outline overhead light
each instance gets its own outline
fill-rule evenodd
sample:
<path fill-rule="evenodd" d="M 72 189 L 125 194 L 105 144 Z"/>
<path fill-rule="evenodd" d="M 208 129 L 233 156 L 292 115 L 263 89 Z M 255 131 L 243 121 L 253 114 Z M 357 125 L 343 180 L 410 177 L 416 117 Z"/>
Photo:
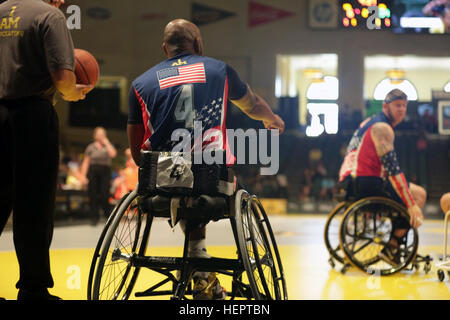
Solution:
<path fill-rule="evenodd" d="M 398 69 L 392 69 L 385 72 L 390 80 L 391 84 L 400 84 L 404 81 L 405 71 Z"/>
<path fill-rule="evenodd" d="M 306 68 L 308 69 L 304 69 L 303 72 L 304 76 L 305 76 L 312 79 L 319 79 L 323 77 L 323 74 L 321 69 Z"/>

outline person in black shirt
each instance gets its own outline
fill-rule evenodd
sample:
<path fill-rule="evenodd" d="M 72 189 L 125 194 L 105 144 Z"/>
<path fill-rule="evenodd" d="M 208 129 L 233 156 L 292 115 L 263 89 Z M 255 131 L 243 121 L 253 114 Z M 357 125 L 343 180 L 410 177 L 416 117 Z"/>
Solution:
<path fill-rule="evenodd" d="M 2 232 L 12 210 L 13 212 L 13 238 L 20 269 L 20 278 L 16 285 L 19 290 L 17 300 L 44 299 L 60 299 L 47 291 L 54 285 L 50 269 L 49 250 L 53 233 L 53 220 L 59 156 L 58 125 L 58 118 L 53 106 L 55 93 L 59 92 L 63 99 L 69 101 L 77 101 L 84 98 L 93 86 L 77 85 L 74 71 L 74 48 L 64 15 L 58 8 L 64 0 L 45 1 L 33 0 L 10 0 L 0 4 L 0 101 L 0 149 L 2 153 L 0 160 L 0 233 Z"/>

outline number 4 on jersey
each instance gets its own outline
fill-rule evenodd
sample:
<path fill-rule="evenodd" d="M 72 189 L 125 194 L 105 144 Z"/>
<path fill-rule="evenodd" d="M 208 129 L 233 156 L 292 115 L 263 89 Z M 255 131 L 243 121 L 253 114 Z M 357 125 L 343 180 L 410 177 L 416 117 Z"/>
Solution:
<path fill-rule="evenodd" d="M 189 85 L 183 85 L 180 92 L 174 112 L 174 116 L 176 121 L 184 121 L 185 125 L 185 128 L 193 128 L 194 113 L 193 110 L 193 87 L 190 83 Z"/>

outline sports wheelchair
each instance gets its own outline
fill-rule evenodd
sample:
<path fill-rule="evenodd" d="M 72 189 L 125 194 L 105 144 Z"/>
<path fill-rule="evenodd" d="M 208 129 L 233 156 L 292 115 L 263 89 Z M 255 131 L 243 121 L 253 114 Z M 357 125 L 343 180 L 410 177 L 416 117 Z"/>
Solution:
<path fill-rule="evenodd" d="M 420 268 L 420 263 L 424 263 L 424 270 L 427 274 L 431 269 L 432 258 L 428 255 L 424 256 L 417 254 L 419 240 L 417 230 L 409 225 L 409 216 L 406 208 L 395 201 L 389 198 L 387 194 L 376 194 L 367 197 L 357 198 L 353 190 L 353 181 L 349 179 L 338 186 L 338 193 L 333 197 L 338 203 L 328 217 L 324 228 L 324 239 L 326 247 L 330 255 L 329 262 L 333 269 L 338 261 L 342 266 L 341 273 L 345 274 L 349 268 L 353 266 L 369 274 L 380 275 L 390 275 L 405 269 L 411 270 Z M 398 245 L 395 264 L 388 263 L 379 255 L 394 237 L 397 241 Z M 400 229 L 405 230 L 402 236 L 398 237 L 394 233 Z"/>
<path fill-rule="evenodd" d="M 146 268 L 156 273 L 162 280 L 156 283 L 151 283 L 147 290 L 134 293 L 135 297 L 170 296 L 172 300 L 189 299 L 192 292 L 192 277 L 195 271 L 214 272 L 231 277 L 231 291 L 227 290 L 227 298 L 234 299 L 239 298 L 261 300 L 271 299 L 282 300 L 287 299 L 287 291 L 283 268 L 274 235 L 266 213 L 258 198 L 242 189 L 236 190 L 236 179 L 231 170 L 224 166 L 204 164 L 192 164 L 183 157 L 174 153 L 143 151 L 141 155 L 141 165 L 139 169 L 139 181 L 137 189 L 123 197 L 113 210 L 101 234 L 93 255 L 88 282 L 88 300 L 126 300 L 130 298 L 141 268 Z M 237 255 L 235 259 L 215 258 L 188 258 L 188 243 L 190 231 L 197 226 L 222 219 L 229 219 L 237 248 Z M 182 257 L 147 256 L 147 252 L 152 250 L 149 244 L 152 222 L 156 218 L 167 219 L 173 228 L 180 219 L 185 222 L 185 237 Z"/>

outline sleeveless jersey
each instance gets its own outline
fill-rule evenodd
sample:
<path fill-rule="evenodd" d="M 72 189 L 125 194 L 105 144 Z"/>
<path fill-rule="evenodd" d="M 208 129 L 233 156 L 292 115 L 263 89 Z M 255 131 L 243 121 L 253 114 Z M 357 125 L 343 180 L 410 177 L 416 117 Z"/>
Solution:
<path fill-rule="evenodd" d="M 374 123 L 383 122 L 390 124 L 390 122 L 386 115 L 382 112 L 363 121 L 358 129 L 354 133 L 347 149 L 347 152 L 340 170 L 339 177 L 339 181 L 343 181 L 350 173 L 353 177 L 362 176 L 371 176 L 384 177 L 384 172 L 381 160 L 377 154 L 374 143 L 371 136 L 371 130 Z"/>

